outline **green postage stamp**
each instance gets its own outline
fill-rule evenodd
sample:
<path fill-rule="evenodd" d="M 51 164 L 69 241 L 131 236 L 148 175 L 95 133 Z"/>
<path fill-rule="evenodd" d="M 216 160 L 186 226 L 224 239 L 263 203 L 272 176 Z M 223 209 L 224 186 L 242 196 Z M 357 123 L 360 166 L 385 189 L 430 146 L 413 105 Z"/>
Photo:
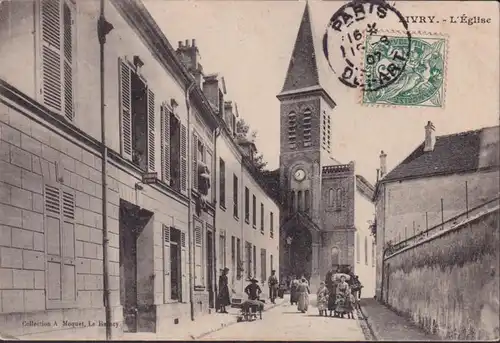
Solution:
<path fill-rule="evenodd" d="M 376 90 L 362 89 L 362 103 L 368 105 L 374 105 L 435 107 L 440 108 L 444 107 L 446 62 L 447 54 L 447 37 L 435 35 L 411 35 L 410 54 L 408 54 L 408 37 L 394 33 L 379 33 L 372 35 L 367 35 L 365 45 L 365 53 L 363 58 L 364 76 L 382 83 L 386 73 L 392 72 L 384 69 L 384 62 L 396 53 L 400 56 L 409 56 L 404 65 L 400 63 L 402 70 L 401 74 L 392 82 L 387 83 L 387 85 Z"/>

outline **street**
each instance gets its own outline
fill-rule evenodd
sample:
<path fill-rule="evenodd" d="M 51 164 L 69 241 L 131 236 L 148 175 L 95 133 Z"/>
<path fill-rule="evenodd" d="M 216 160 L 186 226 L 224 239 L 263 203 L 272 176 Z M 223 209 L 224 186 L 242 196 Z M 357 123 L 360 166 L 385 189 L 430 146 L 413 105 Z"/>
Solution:
<path fill-rule="evenodd" d="M 243 322 L 229 326 L 223 329 L 202 337 L 201 340 L 301 340 L 307 341 L 322 340 L 333 340 L 364 341 L 366 340 L 355 314 L 355 319 L 342 319 L 330 317 L 319 317 L 317 309 L 315 305 L 315 295 L 311 295 L 309 310 L 305 313 L 298 312 L 296 305 L 291 306 L 287 298 L 284 304 L 263 313 L 263 320 L 258 319 L 252 322 Z"/>

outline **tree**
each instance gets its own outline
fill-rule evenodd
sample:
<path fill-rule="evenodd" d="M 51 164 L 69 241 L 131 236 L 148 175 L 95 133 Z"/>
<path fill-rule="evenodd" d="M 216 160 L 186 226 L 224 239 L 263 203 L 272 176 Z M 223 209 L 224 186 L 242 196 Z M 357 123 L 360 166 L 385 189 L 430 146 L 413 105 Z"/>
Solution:
<path fill-rule="evenodd" d="M 239 118 L 236 124 L 236 134 L 238 138 L 243 138 L 255 144 L 255 142 L 258 132 L 254 130 L 250 131 L 249 125 L 241 118 Z M 263 155 L 257 151 L 253 157 L 253 162 L 255 167 L 260 171 L 264 171 L 267 163 L 264 159 Z"/>

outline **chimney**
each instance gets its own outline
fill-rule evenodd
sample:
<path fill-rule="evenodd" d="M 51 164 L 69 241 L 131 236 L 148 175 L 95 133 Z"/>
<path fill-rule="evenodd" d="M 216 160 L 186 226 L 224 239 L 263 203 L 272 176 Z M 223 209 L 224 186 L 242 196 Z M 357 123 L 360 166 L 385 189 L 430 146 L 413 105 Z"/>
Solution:
<path fill-rule="evenodd" d="M 432 122 L 428 121 L 427 125 L 425 127 L 425 135 L 424 148 L 424 152 L 434 151 L 434 148 L 436 140 L 435 133 L 435 128 Z"/>
<path fill-rule="evenodd" d="M 387 172 L 386 159 L 387 155 L 385 154 L 383 150 L 382 150 L 379 157 L 380 157 L 380 178 L 384 178 L 383 177 Z"/>
<path fill-rule="evenodd" d="M 190 40 L 185 40 L 185 44 L 181 41 L 178 42 L 178 47 L 176 51 L 177 56 L 188 70 L 194 77 L 198 86 L 201 87 L 201 81 L 203 74 L 203 69 L 200 63 L 201 58 L 199 52 L 195 39 L 191 39 L 192 43 L 190 47 Z"/>

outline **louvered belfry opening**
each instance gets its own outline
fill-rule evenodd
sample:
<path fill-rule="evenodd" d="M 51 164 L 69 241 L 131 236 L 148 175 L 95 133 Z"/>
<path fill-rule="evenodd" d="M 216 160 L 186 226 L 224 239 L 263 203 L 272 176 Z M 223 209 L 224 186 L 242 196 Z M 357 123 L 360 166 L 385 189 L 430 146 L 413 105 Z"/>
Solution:
<path fill-rule="evenodd" d="M 120 199 L 119 223 L 120 253 L 120 300 L 123 307 L 124 327 L 124 331 L 128 332 L 147 331 L 151 329 L 150 324 L 140 320 L 140 318 L 146 316 L 144 312 L 144 306 L 147 296 L 145 296 L 149 287 L 147 283 L 153 281 L 148 281 L 148 276 L 149 270 L 153 271 L 153 266 L 146 265 L 144 261 L 152 260 L 153 249 L 152 238 L 150 245 L 148 237 L 153 237 L 153 213 L 143 209 L 133 204 Z"/>

